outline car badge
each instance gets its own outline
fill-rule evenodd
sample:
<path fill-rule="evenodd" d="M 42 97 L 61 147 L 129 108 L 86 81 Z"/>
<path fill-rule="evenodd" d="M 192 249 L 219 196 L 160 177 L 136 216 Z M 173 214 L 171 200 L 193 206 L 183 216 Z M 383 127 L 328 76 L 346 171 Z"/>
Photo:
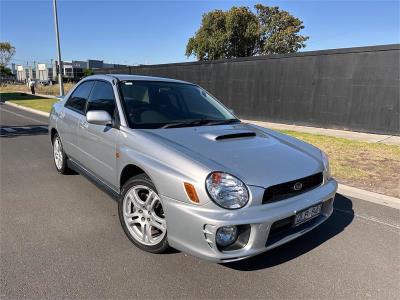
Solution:
<path fill-rule="evenodd" d="M 294 184 L 293 189 L 293 190 L 298 191 L 302 189 L 303 185 L 301 182 L 298 182 Z"/>

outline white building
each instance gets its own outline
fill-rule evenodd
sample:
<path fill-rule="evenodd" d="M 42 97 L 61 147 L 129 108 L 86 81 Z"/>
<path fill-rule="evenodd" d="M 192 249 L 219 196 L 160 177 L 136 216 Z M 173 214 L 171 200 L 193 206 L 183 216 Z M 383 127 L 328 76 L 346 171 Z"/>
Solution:
<path fill-rule="evenodd" d="M 35 79 L 41 81 L 51 80 L 52 81 L 57 81 L 57 69 L 58 64 L 56 60 L 49 64 L 41 63 L 33 66 L 25 65 L 18 65 L 16 70 L 17 80 L 20 81 L 24 81 L 30 78 Z M 108 68 L 125 67 L 125 65 L 108 64 L 100 60 L 96 60 L 78 61 L 73 60 L 71 61 L 63 61 L 62 70 L 62 75 L 64 79 L 75 81 L 81 79 L 84 75 L 84 71 L 87 69 Z"/>
<path fill-rule="evenodd" d="M 17 80 L 20 81 L 26 81 L 29 76 L 29 70 L 28 68 L 21 65 L 18 65 L 17 68 Z"/>
<path fill-rule="evenodd" d="M 40 81 L 55 80 L 55 78 L 53 78 L 53 71 L 54 67 L 51 65 L 42 64 L 38 64 L 36 68 L 36 79 Z"/>

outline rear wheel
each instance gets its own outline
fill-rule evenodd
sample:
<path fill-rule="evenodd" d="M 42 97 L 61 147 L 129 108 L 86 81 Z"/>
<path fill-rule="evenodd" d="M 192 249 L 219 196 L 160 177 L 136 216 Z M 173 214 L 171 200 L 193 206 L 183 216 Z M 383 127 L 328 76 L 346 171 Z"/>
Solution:
<path fill-rule="evenodd" d="M 160 198 L 154 185 L 148 176 L 141 174 L 128 180 L 124 185 L 122 189 L 122 198 L 119 202 L 118 206 L 120 222 L 128 238 L 139 248 L 146 251 L 154 253 L 161 253 L 166 251 L 169 247 L 167 240 L 167 230 L 164 210 Z"/>
<path fill-rule="evenodd" d="M 71 171 L 68 167 L 67 162 L 67 158 L 65 152 L 64 152 L 61 140 L 58 134 L 56 133 L 53 138 L 53 156 L 55 165 L 58 172 L 62 174 L 67 174 Z"/>

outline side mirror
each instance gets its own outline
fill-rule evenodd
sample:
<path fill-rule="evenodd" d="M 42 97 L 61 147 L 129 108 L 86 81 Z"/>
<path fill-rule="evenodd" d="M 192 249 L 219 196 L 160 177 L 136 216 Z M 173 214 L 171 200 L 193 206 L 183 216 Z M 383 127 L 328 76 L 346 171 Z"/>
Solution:
<path fill-rule="evenodd" d="M 110 115 L 107 111 L 98 110 L 94 110 L 92 111 L 88 111 L 86 117 L 87 122 L 92 124 L 99 125 L 107 126 L 112 124 L 112 119 Z"/>
<path fill-rule="evenodd" d="M 58 101 L 60 101 L 64 100 L 65 96 L 57 96 L 56 99 L 57 97 Z"/>

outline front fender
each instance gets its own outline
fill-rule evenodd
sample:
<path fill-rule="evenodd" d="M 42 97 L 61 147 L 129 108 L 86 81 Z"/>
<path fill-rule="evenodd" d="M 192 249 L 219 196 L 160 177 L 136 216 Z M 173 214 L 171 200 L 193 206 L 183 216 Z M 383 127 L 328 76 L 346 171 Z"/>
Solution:
<path fill-rule="evenodd" d="M 205 190 L 205 177 L 209 174 L 209 170 L 196 162 L 187 158 L 172 150 L 150 142 L 139 135 L 135 135 L 134 137 L 128 136 L 121 138 L 129 140 L 119 145 L 119 150 L 120 156 L 118 164 L 119 173 L 118 176 L 119 183 L 122 171 L 127 165 L 134 165 L 145 171 L 152 181 L 160 195 L 196 205 L 203 205 L 209 202 L 210 200 Z M 200 202 L 199 204 L 195 204 L 188 199 L 184 187 L 184 182 L 191 183 L 196 189 Z M 144 143 L 148 143 L 147 147 L 143 147 Z M 132 138 L 136 142 L 129 142 Z M 146 153 L 141 149 L 147 149 Z M 140 148 L 136 145 L 142 145 Z"/>

